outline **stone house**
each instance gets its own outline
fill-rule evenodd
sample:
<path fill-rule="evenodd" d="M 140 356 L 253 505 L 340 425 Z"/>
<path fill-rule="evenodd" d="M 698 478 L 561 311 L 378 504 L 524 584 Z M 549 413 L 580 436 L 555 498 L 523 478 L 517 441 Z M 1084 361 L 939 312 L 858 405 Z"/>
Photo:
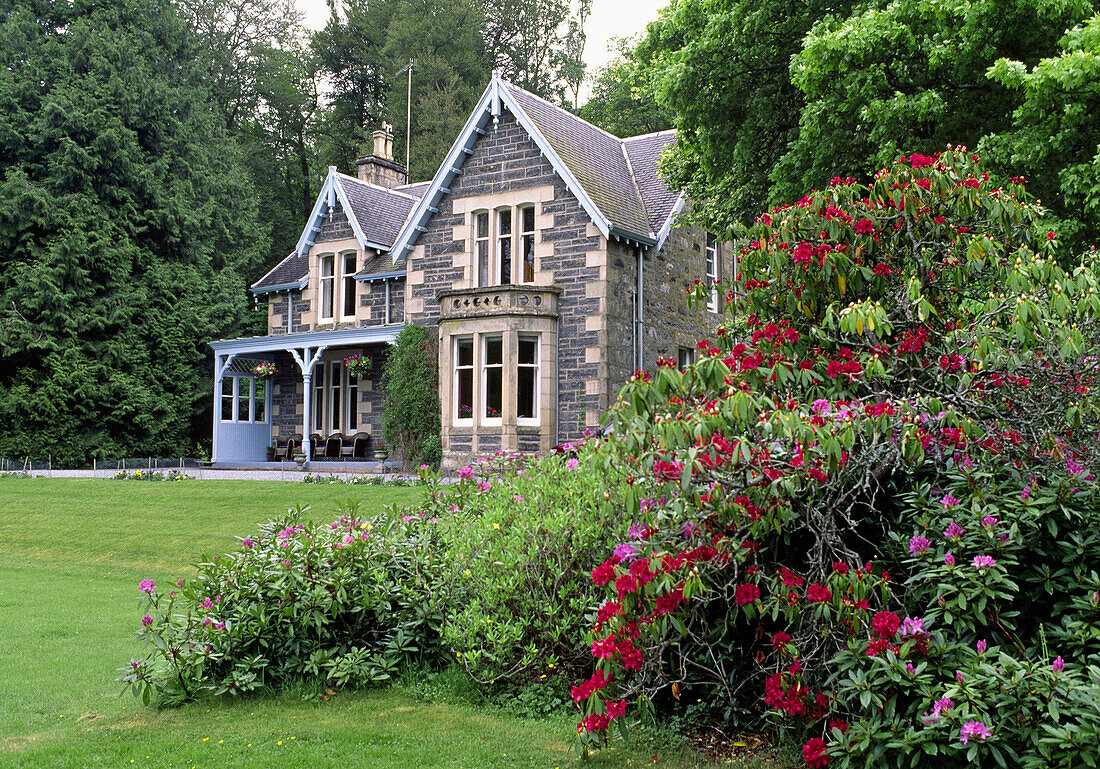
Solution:
<path fill-rule="evenodd" d="M 394 162 L 389 128 L 375 132 L 373 153 L 359 160 L 357 178 L 330 170 L 295 250 L 251 288 L 268 307 L 268 336 L 211 342 L 215 352 L 214 463 L 262 462 L 267 445 L 312 435 L 314 453 L 358 455 L 352 436 L 382 436 L 380 374 L 386 347 L 407 323 L 430 326 L 437 333 L 444 462 L 452 467 L 471 456 L 498 451 L 545 451 L 596 426 L 622 383 L 660 355 L 690 361 L 696 340 L 717 320 L 722 298 L 715 291 L 707 308 L 689 306 L 685 289 L 697 280 L 731 279 L 735 264 L 730 248 L 699 228 L 674 226 L 687 201 L 660 179 L 656 162 L 675 139 L 675 131 L 620 139 L 495 76 L 431 182 L 405 184 L 405 169 Z M 343 362 L 355 354 L 371 358 L 369 370 L 357 378 Z M 258 361 L 274 362 L 279 372 L 268 379 L 252 374 Z"/>

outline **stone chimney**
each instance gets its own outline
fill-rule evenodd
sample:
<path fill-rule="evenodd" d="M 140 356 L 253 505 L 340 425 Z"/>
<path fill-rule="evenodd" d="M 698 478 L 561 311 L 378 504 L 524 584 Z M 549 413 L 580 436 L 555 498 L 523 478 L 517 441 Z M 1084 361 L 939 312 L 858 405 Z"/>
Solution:
<path fill-rule="evenodd" d="M 383 121 L 381 129 L 372 132 L 373 147 L 372 153 L 357 160 L 358 178 L 363 181 L 387 188 L 392 188 L 407 182 L 407 168 L 393 160 L 393 126 Z"/>

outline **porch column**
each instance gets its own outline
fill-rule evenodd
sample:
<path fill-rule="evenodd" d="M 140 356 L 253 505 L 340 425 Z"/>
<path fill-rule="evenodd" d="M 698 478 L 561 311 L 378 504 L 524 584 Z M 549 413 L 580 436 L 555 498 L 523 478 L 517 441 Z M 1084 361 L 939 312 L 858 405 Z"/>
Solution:
<path fill-rule="evenodd" d="M 304 410 L 303 423 L 303 432 L 302 449 L 308 462 L 311 458 L 311 445 L 309 428 L 310 426 L 311 402 L 311 369 L 303 371 L 303 380 L 304 384 L 303 401 Z"/>
<path fill-rule="evenodd" d="M 218 457 L 219 436 L 220 428 L 220 405 L 224 373 L 221 355 L 215 354 L 215 370 L 213 397 L 213 417 L 211 462 L 218 462 Z"/>

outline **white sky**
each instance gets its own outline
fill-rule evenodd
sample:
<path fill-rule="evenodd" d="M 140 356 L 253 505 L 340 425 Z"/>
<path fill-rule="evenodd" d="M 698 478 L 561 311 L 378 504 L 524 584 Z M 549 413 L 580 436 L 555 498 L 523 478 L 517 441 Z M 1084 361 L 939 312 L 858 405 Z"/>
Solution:
<path fill-rule="evenodd" d="M 612 59 L 614 54 L 609 47 L 612 37 L 629 37 L 641 33 L 649 22 L 657 18 L 658 10 L 668 4 L 668 0 L 593 0 L 592 10 L 586 24 L 587 40 L 584 58 L 588 67 L 587 71 L 591 73 Z M 297 0 L 297 6 L 304 14 L 304 24 L 311 29 L 320 29 L 327 22 L 329 11 L 326 0 Z M 582 101 L 587 98 L 586 89 L 582 90 Z"/>

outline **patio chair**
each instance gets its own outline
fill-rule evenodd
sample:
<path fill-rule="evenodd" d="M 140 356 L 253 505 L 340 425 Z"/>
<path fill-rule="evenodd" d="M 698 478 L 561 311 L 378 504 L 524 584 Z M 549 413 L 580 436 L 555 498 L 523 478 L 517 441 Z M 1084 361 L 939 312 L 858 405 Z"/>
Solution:
<path fill-rule="evenodd" d="M 302 435 L 297 433 L 288 438 L 286 449 L 286 455 L 288 459 L 292 459 L 294 455 L 302 446 Z"/>
<path fill-rule="evenodd" d="M 363 432 L 358 432 L 352 439 L 352 448 L 351 457 L 358 459 L 367 459 L 370 449 L 371 437 L 369 433 Z"/>
<path fill-rule="evenodd" d="M 312 459 L 317 459 L 322 457 L 325 444 L 325 439 L 318 433 L 311 434 L 309 439 L 310 445 L 310 455 Z"/>
<path fill-rule="evenodd" d="M 325 443 L 325 457 L 337 459 L 341 458 L 341 452 L 343 444 L 343 436 L 340 433 L 329 435 Z"/>
<path fill-rule="evenodd" d="M 281 442 L 276 438 L 275 445 L 275 451 L 274 455 L 276 461 L 282 461 L 289 458 L 291 450 L 290 441 Z"/>

